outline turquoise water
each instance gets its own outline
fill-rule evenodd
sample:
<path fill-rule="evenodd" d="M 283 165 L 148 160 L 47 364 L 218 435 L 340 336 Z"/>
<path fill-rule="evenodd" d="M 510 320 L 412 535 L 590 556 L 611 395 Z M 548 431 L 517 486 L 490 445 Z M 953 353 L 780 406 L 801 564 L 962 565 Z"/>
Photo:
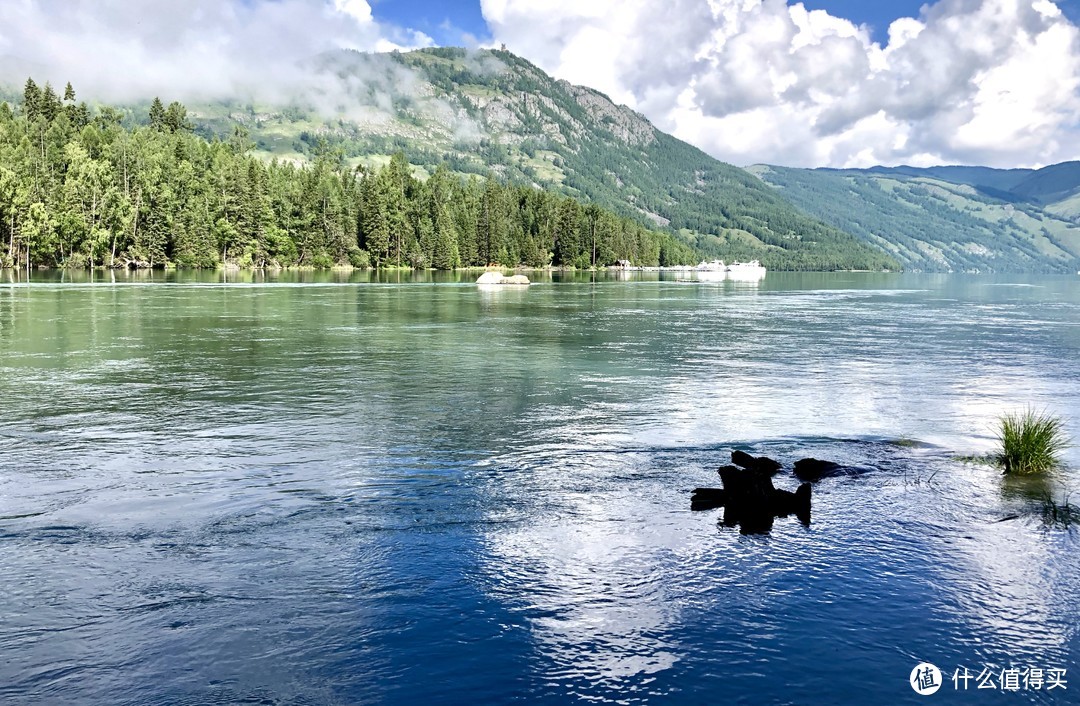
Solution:
<path fill-rule="evenodd" d="M 770 273 L 760 285 L 677 281 L 671 273 L 611 277 L 544 275 L 529 289 L 479 290 L 465 276 L 333 274 L 156 275 L 0 277 L 0 699 L 15 703 L 352 704 L 475 703 L 766 704 L 923 703 L 907 681 L 922 660 L 941 667 L 946 683 L 933 700 L 961 703 L 1075 703 L 1080 686 L 1080 564 L 1076 530 L 1046 522 L 1040 510 L 1045 493 L 1061 500 L 1078 489 L 1079 450 L 1066 451 L 1067 469 L 1042 483 L 1007 483 L 993 468 L 955 458 L 990 452 L 997 415 L 1031 406 L 1061 414 L 1074 438 L 1080 436 L 1080 278 Z M 722 524 L 722 511 L 690 513 L 690 489 L 719 483 L 714 470 L 737 448 L 791 462 L 809 455 L 868 467 L 860 478 L 825 479 L 815 486 L 811 525 L 780 518 L 769 535 L 746 536 Z M 959 669 L 1066 668 L 1070 689 L 956 691 L 950 677 Z"/>

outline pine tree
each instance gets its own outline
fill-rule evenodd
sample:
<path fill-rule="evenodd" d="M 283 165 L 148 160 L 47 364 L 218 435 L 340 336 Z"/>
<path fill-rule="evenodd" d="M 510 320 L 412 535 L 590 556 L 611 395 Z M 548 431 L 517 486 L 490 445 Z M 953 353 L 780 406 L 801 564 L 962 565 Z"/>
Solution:
<path fill-rule="evenodd" d="M 458 250 L 461 263 L 465 266 L 475 266 L 481 264 L 478 248 L 478 225 L 480 209 L 480 200 L 481 188 L 477 177 L 472 177 L 468 182 L 457 187 L 452 201 L 454 205 L 453 216 L 455 228 L 458 234 Z"/>
<path fill-rule="evenodd" d="M 380 173 L 366 175 L 361 185 L 361 210 L 363 214 L 362 228 L 364 247 L 370 254 L 372 260 L 376 267 L 386 264 L 389 255 L 390 239 L 388 219 L 385 198 L 385 181 Z"/>
<path fill-rule="evenodd" d="M 387 223 L 392 241 L 392 256 L 396 265 L 402 265 L 409 251 L 410 242 L 407 216 L 408 206 L 408 199 L 413 189 L 413 179 L 408 161 L 401 151 L 392 156 L 390 163 L 379 175 L 384 178 L 383 195 L 385 199 Z"/>
<path fill-rule="evenodd" d="M 501 190 L 497 182 L 489 178 L 486 182 L 480 205 L 480 211 L 477 229 L 479 254 L 484 265 L 494 264 L 504 250 L 507 226 L 503 210 L 503 202 Z M 517 264 L 515 263 L 500 263 L 504 264 Z"/>
<path fill-rule="evenodd" d="M 62 109 L 62 103 L 49 82 L 46 82 L 42 95 L 40 107 L 41 113 L 46 120 L 51 122 L 59 114 Z"/>
<path fill-rule="evenodd" d="M 28 78 L 25 84 L 23 106 L 24 113 L 29 121 L 33 121 L 41 114 L 42 94 L 39 88 L 32 78 Z"/>
<path fill-rule="evenodd" d="M 155 97 L 152 102 L 149 111 L 149 115 L 150 127 L 157 130 L 165 130 L 165 109 L 159 97 Z"/>
<path fill-rule="evenodd" d="M 164 129 L 171 133 L 188 132 L 193 131 L 193 127 L 187 118 L 187 110 L 181 103 L 174 101 L 168 107 L 161 118 Z"/>
<path fill-rule="evenodd" d="M 438 208 L 434 224 L 434 240 L 432 258 L 432 266 L 438 269 L 452 269 L 460 265 L 460 259 L 453 225 L 448 206 L 444 204 Z"/>

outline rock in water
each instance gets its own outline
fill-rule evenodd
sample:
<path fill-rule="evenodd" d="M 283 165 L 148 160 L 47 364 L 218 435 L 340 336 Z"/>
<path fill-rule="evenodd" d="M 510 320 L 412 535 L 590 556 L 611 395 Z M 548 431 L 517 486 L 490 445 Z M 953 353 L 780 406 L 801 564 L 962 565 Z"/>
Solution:
<path fill-rule="evenodd" d="M 493 271 L 489 271 L 484 273 L 477 279 L 476 284 L 481 285 L 530 285 L 530 280 L 524 275 L 505 276 L 501 272 Z"/>
<path fill-rule="evenodd" d="M 805 482 L 794 492 L 773 488 L 771 465 L 760 466 L 755 469 L 744 469 L 729 465 L 718 469 L 724 489 L 698 488 L 693 492 L 691 510 L 706 510 L 721 507 L 725 508 L 723 523 L 728 526 L 739 526 L 742 533 L 746 534 L 767 532 L 771 529 L 774 519 L 794 514 L 806 525 L 810 523 L 811 487 Z"/>
<path fill-rule="evenodd" d="M 781 470 L 781 463 L 767 457 L 754 457 L 742 451 L 737 450 L 732 452 L 731 457 L 734 464 L 748 470 L 753 470 L 767 472 L 773 476 Z"/>
<path fill-rule="evenodd" d="M 727 496 L 727 491 L 723 489 L 707 488 L 698 488 L 693 491 L 691 502 L 691 509 L 694 511 L 713 509 L 724 506 Z"/>
<path fill-rule="evenodd" d="M 811 483 L 801 483 L 794 493 L 783 490 L 776 490 L 773 499 L 775 512 L 779 516 L 796 515 L 805 525 L 810 523 L 811 495 Z"/>
<path fill-rule="evenodd" d="M 834 475 L 840 471 L 841 466 L 838 464 L 813 458 L 806 458 L 796 462 L 794 466 L 794 473 L 800 480 L 809 481 L 815 481 L 830 475 Z"/>
<path fill-rule="evenodd" d="M 868 469 L 859 467 L 845 466 L 833 462 L 820 460 L 812 458 L 806 458 L 796 462 L 794 466 L 794 473 L 800 480 L 812 482 L 825 478 L 843 476 L 856 476 L 866 473 Z"/>
<path fill-rule="evenodd" d="M 486 284 L 501 284 L 505 276 L 500 272 L 492 271 L 488 271 L 480 275 L 475 284 L 483 285 Z"/>

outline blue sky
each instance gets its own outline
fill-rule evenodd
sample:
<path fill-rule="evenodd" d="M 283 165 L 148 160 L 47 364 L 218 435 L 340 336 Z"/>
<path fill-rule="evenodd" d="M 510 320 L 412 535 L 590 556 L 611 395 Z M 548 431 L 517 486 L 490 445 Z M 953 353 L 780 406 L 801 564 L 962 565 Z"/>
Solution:
<path fill-rule="evenodd" d="M 490 34 L 480 8 L 479 0 L 371 0 L 373 16 L 378 20 L 423 31 L 440 44 L 461 45 L 463 32 L 482 40 L 489 38 Z M 886 42 L 888 25 L 897 18 L 905 16 L 916 17 L 926 0 L 803 0 L 803 4 L 810 10 L 823 9 L 835 16 L 846 18 L 858 24 L 867 24 L 873 29 L 875 41 Z M 1078 0 L 1060 3 L 1066 13 L 1077 10 Z"/>
<path fill-rule="evenodd" d="M 803 4 L 810 10 L 826 10 L 832 15 L 848 19 L 857 24 L 865 24 L 872 27 L 874 39 L 880 42 L 887 42 L 887 32 L 889 24 L 899 17 L 918 17 L 919 11 L 926 0 L 804 0 Z"/>
<path fill-rule="evenodd" d="M 375 19 L 397 25 L 411 28 L 421 31 L 430 36 L 438 43 L 444 45 L 462 45 L 462 32 L 467 33 L 479 39 L 488 39 L 490 34 L 480 8 L 479 0 L 371 0 L 372 14 Z"/>

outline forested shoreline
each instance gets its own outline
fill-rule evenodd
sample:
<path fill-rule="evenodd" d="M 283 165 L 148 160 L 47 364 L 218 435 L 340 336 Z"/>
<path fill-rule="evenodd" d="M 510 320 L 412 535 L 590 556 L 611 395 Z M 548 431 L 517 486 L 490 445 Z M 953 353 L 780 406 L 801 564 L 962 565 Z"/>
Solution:
<path fill-rule="evenodd" d="M 696 260 L 695 251 L 669 233 L 652 230 L 595 205 L 527 186 L 501 184 L 496 178 L 463 177 L 440 165 L 427 179 L 417 179 L 403 152 L 394 155 L 386 166 L 376 169 L 348 166 L 341 153 L 323 144 L 309 164 L 262 160 L 252 154 L 252 144 L 241 127 L 227 140 L 207 140 L 195 134 L 183 104 L 154 101 L 144 124 L 126 125 L 121 110 L 78 103 L 70 83 L 61 96 L 47 83 L 42 87 L 28 78 L 21 105 L 0 101 L 0 266 L 20 268 L 166 267 L 211 268 L 225 265 L 254 268 L 355 266 L 451 269 L 470 266 L 591 267 L 627 260 L 640 265 L 684 264 Z"/>

